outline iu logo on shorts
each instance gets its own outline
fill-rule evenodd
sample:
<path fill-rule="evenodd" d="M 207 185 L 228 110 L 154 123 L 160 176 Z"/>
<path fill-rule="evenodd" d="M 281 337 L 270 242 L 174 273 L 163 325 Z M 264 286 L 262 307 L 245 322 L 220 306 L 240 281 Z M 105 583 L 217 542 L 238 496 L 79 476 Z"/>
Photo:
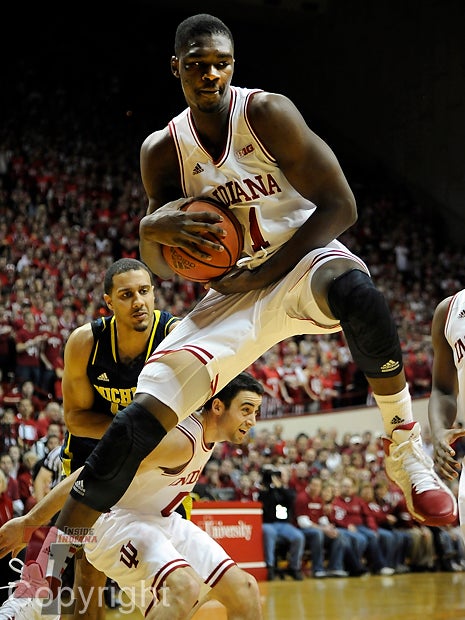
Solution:
<path fill-rule="evenodd" d="M 132 544 L 130 540 L 126 545 L 123 545 L 120 549 L 121 554 L 120 561 L 124 563 L 128 568 L 137 568 L 139 561 L 137 558 L 137 550 Z"/>

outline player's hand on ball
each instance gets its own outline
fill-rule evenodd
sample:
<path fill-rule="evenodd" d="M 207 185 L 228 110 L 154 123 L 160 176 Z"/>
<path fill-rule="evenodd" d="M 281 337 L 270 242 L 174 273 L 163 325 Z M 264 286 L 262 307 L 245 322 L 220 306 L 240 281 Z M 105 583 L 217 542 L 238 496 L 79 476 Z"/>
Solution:
<path fill-rule="evenodd" d="M 211 249 L 218 251 L 223 251 L 223 246 L 215 241 L 205 238 L 205 233 L 211 233 L 219 237 L 224 237 L 226 231 L 220 226 L 223 219 L 220 214 L 207 211 L 197 212 L 186 212 L 180 208 L 190 203 L 193 199 L 182 199 L 168 203 L 153 213 L 142 218 L 140 225 L 140 235 L 147 241 L 186 249 L 194 256 L 208 260 L 210 256 L 206 250 Z"/>

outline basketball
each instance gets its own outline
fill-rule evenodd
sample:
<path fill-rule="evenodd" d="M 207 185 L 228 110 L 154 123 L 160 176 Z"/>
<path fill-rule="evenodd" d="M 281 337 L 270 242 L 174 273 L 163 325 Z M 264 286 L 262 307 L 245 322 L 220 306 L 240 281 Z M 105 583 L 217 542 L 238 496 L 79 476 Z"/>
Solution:
<path fill-rule="evenodd" d="M 223 246 L 225 250 L 221 252 L 211 249 L 207 250 L 212 258 L 210 262 L 193 256 L 184 248 L 162 245 L 162 253 L 166 262 L 174 272 L 185 279 L 197 282 L 206 282 L 222 276 L 232 268 L 241 255 L 243 247 L 243 234 L 241 225 L 233 213 L 225 207 L 216 203 L 205 200 L 195 200 L 181 208 L 182 210 L 199 212 L 206 211 L 218 213 L 224 218 L 220 225 L 227 233 L 226 237 L 220 237 L 211 233 L 205 233 L 204 237 Z"/>

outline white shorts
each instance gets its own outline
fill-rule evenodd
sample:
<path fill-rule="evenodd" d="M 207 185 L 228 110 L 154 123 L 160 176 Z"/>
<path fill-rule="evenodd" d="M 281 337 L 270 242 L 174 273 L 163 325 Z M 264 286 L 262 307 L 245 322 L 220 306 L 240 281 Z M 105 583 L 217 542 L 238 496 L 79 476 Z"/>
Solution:
<path fill-rule="evenodd" d="M 164 581 L 174 569 L 189 566 L 197 573 L 208 589 L 214 585 L 230 567 L 236 564 L 219 544 L 204 531 L 192 522 L 182 518 L 178 513 L 172 513 L 169 517 L 153 516 L 117 508 L 100 516 L 93 528 L 93 542 L 86 543 L 85 548 L 86 557 L 95 567 L 117 582 L 120 587 L 144 614 L 154 597 L 162 601 Z"/>
<path fill-rule="evenodd" d="M 223 295 L 212 289 L 162 342 L 145 364 L 138 381 L 137 392 L 151 394 L 171 408 L 181 420 L 203 405 L 206 401 L 273 346 L 285 339 L 299 334 L 326 334 L 341 331 L 340 324 L 333 319 L 324 315 L 317 305 L 311 291 L 311 280 L 315 272 L 326 262 L 340 258 L 345 258 L 359 263 L 361 269 L 369 273 L 367 265 L 336 240 L 324 248 L 312 251 L 301 260 L 292 271 L 277 282 L 265 288 L 239 294 Z"/>

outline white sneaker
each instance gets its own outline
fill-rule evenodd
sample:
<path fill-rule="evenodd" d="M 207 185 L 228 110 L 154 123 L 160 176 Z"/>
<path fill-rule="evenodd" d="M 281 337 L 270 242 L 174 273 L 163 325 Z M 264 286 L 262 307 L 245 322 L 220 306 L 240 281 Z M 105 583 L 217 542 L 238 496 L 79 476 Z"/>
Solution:
<path fill-rule="evenodd" d="M 341 569 L 341 570 L 336 569 L 334 570 L 329 570 L 328 572 L 328 576 L 332 577 L 341 578 L 347 577 L 349 576 L 349 572 L 346 571 Z"/>
<path fill-rule="evenodd" d="M 405 497 L 408 509 L 412 516 L 423 524 L 434 526 L 440 526 L 452 523 L 457 519 L 457 502 L 453 494 L 435 472 L 433 460 L 423 451 L 419 422 L 412 422 L 395 428 L 391 438 L 383 438 L 385 454 L 385 466 L 386 472 L 390 479 L 400 487 Z"/>
<path fill-rule="evenodd" d="M 11 595 L 3 604 L 0 608 L 0 620 L 39 620 L 41 617 L 41 607 L 42 607 L 40 599 L 34 598 L 19 598 Z"/>
<path fill-rule="evenodd" d="M 379 574 L 383 576 L 390 576 L 395 574 L 395 570 L 393 568 L 389 567 L 384 567 L 380 569 Z"/>
<path fill-rule="evenodd" d="M 51 593 L 49 583 L 44 577 L 40 565 L 35 562 L 30 562 L 25 565 L 19 558 L 13 558 L 9 563 L 11 568 L 22 575 L 17 582 L 10 583 L 5 587 L 14 588 L 14 591 L 0 608 L 0 620 L 40 620 L 46 618 L 59 620 L 59 616 L 55 613 L 48 613 L 46 604 L 50 599 Z"/>

